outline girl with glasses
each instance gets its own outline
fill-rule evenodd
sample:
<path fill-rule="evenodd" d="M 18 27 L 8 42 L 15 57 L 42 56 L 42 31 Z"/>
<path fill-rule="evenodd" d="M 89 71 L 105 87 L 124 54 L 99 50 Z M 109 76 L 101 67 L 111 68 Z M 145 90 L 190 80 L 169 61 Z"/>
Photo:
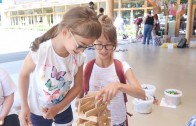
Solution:
<path fill-rule="evenodd" d="M 65 13 L 61 22 L 50 29 L 46 33 L 41 36 L 37 38 L 32 42 L 31 49 L 29 53 L 26 57 L 19 75 L 19 89 L 21 100 L 21 110 L 19 118 L 21 122 L 22 126 L 29 126 L 29 124 L 36 126 L 52 126 L 52 122 L 57 126 L 71 126 L 73 119 L 72 109 L 70 104 L 77 95 L 81 92 L 82 88 L 82 81 L 84 57 L 82 53 L 87 47 L 91 46 L 96 39 L 98 39 L 101 34 L 101 26 L 94 12 L 90 8 L 86 7 L 76 7 L 71 9 Z"/>
<path fill-rule="evenodd" d="M 80 97 L 84 97 L 83 96 L 85 92 L 86 95 L 87 91 L 98 91 L 96 97 L 98 100 L 101 96 L 105 102 L 110 102 L 109 106 L 108 104 L 108 109 L 110 110 L 111 114 L 111 122 L 112 126 L 125 126 L 126 124 L 126 107 L 125 105 L 123 93 L 125 93 L 131 96 L 142 99 L 145 99 L 145 94 L 141 87 L 132 70 L 128 63 L 124 61 L 120 61 L 122 65 L 122 68 L 124 72 L 123 75 L 126 79 L 127 80 L 127 84 L 122 84 L 120 81 L 115 69 L 116 69 L 114 61 L 113 54 L 116 48 L 117 44 L 117 37 L 116 30 L 111 20 L 108 16 L 104 15 L 100 17 L 99 18 L 99 22 L 101 23 L 102 27 L 102 33 L 100 37 L 94 42 L 96 54 L 96 56 L 95 60 L 89 61 L 86 65 L 84 71 L 84 92 L 80 94 Z M 93 67 L 91 73 L 90 78 L 87 77 L 87 67 L 90 67 L 89 63 L 91 62 L 94 61 Z M 88 84 L 88 88 L 86 88 L 87 86 Z"/>

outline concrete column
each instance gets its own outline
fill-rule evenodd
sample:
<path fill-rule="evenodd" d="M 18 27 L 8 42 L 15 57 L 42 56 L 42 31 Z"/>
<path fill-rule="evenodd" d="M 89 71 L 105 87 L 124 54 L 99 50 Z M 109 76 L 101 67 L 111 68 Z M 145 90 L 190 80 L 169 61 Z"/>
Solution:
<path fill-rule="evenodd" d="M 106 0 L 106 13 L 113 21 L 114 19 L 113 20 L 114 17 L 114 0 Z"/>
<path fill-rule="evenodd" d="M 187 18 L 186 30 L 186 34 L 187 44 L 191 43 L 190 42 L 190 39 L 192 31 L 191 30 L 191 18 L 192 14 L 191 16 L 192 12 L 193 0 L 188 0 L 188 6 L 187 15 L 188 13 Z"/>

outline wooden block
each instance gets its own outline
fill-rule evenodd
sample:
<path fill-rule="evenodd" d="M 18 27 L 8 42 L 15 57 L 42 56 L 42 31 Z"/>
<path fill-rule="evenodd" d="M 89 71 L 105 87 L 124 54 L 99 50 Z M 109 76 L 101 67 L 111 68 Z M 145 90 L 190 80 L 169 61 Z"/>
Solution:
<path fill-rule="evenodd" d="M 87 113 L 86 112 L 95 108 L 95 106 L 91 106 L 83 110 L 83 113 Z"/>
<path fill-rule="evenodd" d="M 111 115 L 110 110 L 106 109 L 105 108 L 106 116 L 110 117 Z"/>
<path fill-rule="evenodd" d="M 89 101 L 94 101 L 95 99 L 95 97 L 93 96 L 88 96 L 90 97 L 87 96 L 85 97 L 84 97 L 78 101 L 82 102 L 81 103 L 81 104 L 85 103 Z"/>
<path fill-rule="evenodd" d="M 97 121 L 100 122 L 106 122 L 108 119 L 109 118 L 105 116 L 102 116 L 98 117 Z"/>
<path fill-rule="evenodd" d="M 102 105 L 103 103 L 103 99 L 99 99 L 95 104 L 96 109 L 97 107 Z"/>
<path fill-rule="evenodd" d="M 89 91 L 87 95 L 85 96 L 91 96 L 95 97 L 98 92 L 99 91 Z"/>
<path fill-rule="evenodd" d="M 96 123 L 89 121 L 88 121 L 84 123 L 84 126 L 96 126 Z"/>
<path fill-rule="evenodd" d="M 100 126 L 104 126 L 104 122 L 99 122 L 98 125 Z"/>
<path fill-rule="evenodd" d="M 88 97 L 80 99 L 78 105 L 77 110 L 80 114 L 84 109 L 85 107 L 85 109 L 91 104 L 93 104 L 94 98 L 92 97 Z"/>
<path fill-rule="evenodd" d="M 77 122 L 77 124 L 81 124 L 85 122 L 84 120 L 80 119 L 78 119 Z"/>
<path fill-rule="evenodd" d="M 77 126 L 110 126 L 110 112 L 107 108 L 107 104 L 103 103 L 103 101 L 104 100 L 100 99 L 97 101 L 95 101 L 95 93 L 91 93 L 93 94 L 89 94 L 79 100 L 78 109 L 77 113 L 76 111 L 76 116 L 78 116 Z"/>
<path fill-rule="evenodd" d="M 95 116 L 86 117 L 85 114 L 82 114 L 78 115 L 79 120 L 80 119 L 87 120 L 94 122 L 98 122 L 98 118 L 99 117 Z"/>
<path fill-rule="evenodd" d="M 86 112 L 85 113 L 86 117 L 93 115 L 95 115 L 100 111 L 101 111 L 107 107 L 107 105 L 104 105 L 98 108 L 95 108 Z"/>
<path fill-rule="evenodd" d="M 80 112 L 81 103 L 79 99 L 78 101 L 77 112 Z"/>
<path fill-rule="evenodd" d="M 85 111 L 83 110 L 88 110 L 89 108 L 89 111 L 92 107 L 96 107 L 95 106 L 91 101 L 89 101 L 84 104 L 80 106 L 80 112 Z"/>
<path fill-rule="evenodd" d="M 107 126 L 111 126 L 111 120 L 107 120 L 106 125 Z"/>

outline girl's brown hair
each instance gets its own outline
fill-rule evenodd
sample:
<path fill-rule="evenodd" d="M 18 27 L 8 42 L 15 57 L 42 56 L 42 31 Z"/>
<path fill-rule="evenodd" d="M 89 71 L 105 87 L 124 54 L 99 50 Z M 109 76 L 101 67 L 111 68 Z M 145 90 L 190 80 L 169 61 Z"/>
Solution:
<path fill-rule="evenodd" d="M 155 21 L 156 20 L 158 20 L 158 15 L 156 13 L 154 16 Z"/>
<path fill-rule="evenodd" d="M 101 34 L 101 26 L 95 14 L 90 8 L 86 7 L 75 7 L 66 12 L 63 17 L 62 21 L 58 24 L 54 26 L 41 36 L 35 39 L 32 43 L 30 47 L 32 51 L 37 51 L 41 43 L 53 38 L 57 36 L 57 34 L 59 34 L 64 27 L 68 28 L 71 32 L 85 38 L 93 38 L 98 39 Z"/>
<path fill-rule="evenodd" d="M 99 22 L 101 23 L 102 29 L 102 33 L 106 39 L 107 40 L 113 44 L 115 48 L 113 49 L 116 49 L 117 43 L 117 35 L 115 26 L 113 25 L 113 21 L 106 15 L 101 15 L 103 16 L 99 17 Z"/>

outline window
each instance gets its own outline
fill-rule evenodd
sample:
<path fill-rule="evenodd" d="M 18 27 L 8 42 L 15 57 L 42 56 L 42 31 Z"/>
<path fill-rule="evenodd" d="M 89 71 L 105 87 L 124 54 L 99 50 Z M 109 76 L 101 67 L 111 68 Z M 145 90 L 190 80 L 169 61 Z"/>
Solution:
<path fill-rule="evenodd" d="M 18 12 L 19 15 L 24 15 L 24 10 L 21 10 L 19 11 Z"/>
<path fill-rule="evenodd" d="M 38 9 L 34 9 L 34 14 L 42 14 L 42 9 L 40 8 Z"/>
<path fill-rule="evenodd" d="M 129 10 L 125 11 L 122 11 L 122 17 L 124 21 L 125 24 L 130 24 L 130 20 L 131 16 L 129 15 L 131 15 L 131 11 Z"/>
<path fill-rule="evenodd" d="M 104 13 L 106 10 L 106 2 L 100 2 L 100 9 L 101 7 L 104 8 Z"/>
<path fill-rule="evenodd" d="M 25 10 L 24 13 L 27 14 L 33 14 L 33 10 Z"/>
<path fill-rule="evenodd" d="M 43 11 L 45 13 L 52 13 L 53 12 L 53 8 L 44 8 Z"/>
<path fill-rule="evenodd" d="M 12 11 L 11 14 L 13 16 L 17 15 L 17 11 Z"/>
<path fill-rule="evenodd" d="M 142 17 L 143 19 L 144 15 L 144 10 L 133 10 L 133 15 L 134 19 L 140 17 Z"/>
<path fill-rule="evenodd" d="M 65 6 L 57 6 L 59 7 L 54 7 L 54 12 L 65 12 Z"/>
<path fill-rule="evenodd" d="M 118 0 L 114 0 L 114 9 L 118 9 Z"/>
<path fill-rule="evenodd" d="M 122 4 L 122 6 L 120 7 L 125 8 L 138 8 L 143 7 L 144 3 L 144 0 L 121 0 Z"/>

